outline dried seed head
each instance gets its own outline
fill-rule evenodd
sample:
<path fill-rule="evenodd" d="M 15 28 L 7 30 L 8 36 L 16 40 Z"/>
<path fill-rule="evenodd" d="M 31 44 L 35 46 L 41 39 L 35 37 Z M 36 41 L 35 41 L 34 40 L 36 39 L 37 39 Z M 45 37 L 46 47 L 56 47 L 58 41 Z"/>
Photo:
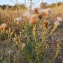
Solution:
<path fill-rule="evenodd" d="M 33 12 L 34 14 L 38 14 L 39 12 L 38 13 L 39 8 L 35 8 L 34 10 L 33 8 Z"/>
<path fill-rule="evenodd" d="M 60 23 L 56 21 L 57 22 L 54 22 L 55 27 L 56 26 L 59 26 L 60 24 Z"/>
<path fill-rule="evenodd" d="M 45 26 L 45 27 L 49 27 L 47 26 L 51 23 L 47 20 L 44 20 L 43 23 Z"/>
<path fill-rule="evenodd" d="M 58 22 L 62 22 L 62 18 L 57 16 L 57 20 Z"/>
<path fill-rule="evenodd" d="M 48 10 L 47 9 L 43 9 L 43 11 L 42 15 L 46 17 L 47 15 L 48 17 Z"/>
<path fill-rule="evenodd" d="M 11 54 L 12 52 L 12 50 L 8 50 L 8 53 Z"/>
<path fill-rule="evenodd" d="M 22 43 L 22 47 L 25 47 L 27 45 L 24 43 Z"/>
<path fill-rule="evenodd" d="M 24 12 L 23 17 L 24 20 L 26 21 L 30 20 L 32 14 L 30 13 L 32 12 Z"/>
<path fill-rule="evenodd" d="M 38 14 L 34 14 L 31 16 L 31 20 L 29 22 L 30 25 L 33 25 L 40 21 L 40 20 L 37 15 Z"/>

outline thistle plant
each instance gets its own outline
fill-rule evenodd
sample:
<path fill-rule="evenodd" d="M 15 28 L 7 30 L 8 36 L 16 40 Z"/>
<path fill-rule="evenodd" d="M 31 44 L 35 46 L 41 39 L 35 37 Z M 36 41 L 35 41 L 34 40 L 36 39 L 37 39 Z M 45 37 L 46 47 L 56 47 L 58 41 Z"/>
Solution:
<path fill-rule="evenodd" d="M 24 22 L 23 29 L 21 31 L 20 35 L 18 36 L 15 35 L 14 42 L 15 40 L 16 46 L 17 44 L 20 50 L 22 55 L 27 62 L 28 63 L 44 63 L 47 59 L 47 61 L 50 59 L 47 58 L 48 56 L 46 51 L 48 48 L 47 44 L 46 46 L 48 39 L 58 27 L 60 24 L 62 20 L 63 19 L 58 16 L 56 18 L 54 24 L 53 22 L 53 26 L 52 28 L 50 22 L 52 22 L 47 20 L 50 15 L 51 17 L 51 11 L 52 13 L 51 9 L 42 9 L 36 8 L 31 12 L 33 13 L 29 12 L 28 12 L 24 14 L 23 15 L 23 21 L 21 22 Z M 52 63 L 52 60 L 53 62 L 59 53 L 58 51 L 60 50 L 60 47 L 57 43 L 57 48 L 58 48 L 54 57 L 51 61 L 48 62 L 51 63 Z M 21 38 L 18 38 L 19 37 Z"/>
<path fill-rule="evenodd" d="M 13 13 L 13 10 L 10 14 L 7 12 L 6 11 L 2 13 L 6 13 L 4 14 L 6 15 L 2 14 L 3 17 L 1 17 L 2 19 L 1 18 L 0 33 L 0 42 L 1 40 L 0 44 L 1 49 L 0 54 L 0 63 L 54 63 L 55 60 L 58 56 L 60 52 L 61 47 L 61 43 L 60 41 L 58 42 L 50 42 L 53 41 L 49 38 L 53 36 L 50 35 L 53 35 L 54 31 L 59 27 L 59 24 L 60 26 L 62 22 L 62 18 L 58 15 L 57 14 L 53 20 L 53 23 L 51 24 L 52 19 L 51 14 L 52 16 L 52 10 L 49 8 L 46 9 L 36 8 L 32 10 L 30 7 L 30 9 L 28 9 L 32 11 L 28 11 L 23 12 L 22 16 L 21 14 L 20 17 L 16 17 L 20 15 L 17 14 L 14 14 L 14 12 L 17 13 L 14 11 Z M 33 6 L 35 4 L 32 0 L 29 0 L 29 2 L 30 4 L 30 1 L 32 1 L 31 4 Z M 52 49 L 49 47 L 53 46 L 54 45 L 55 47 L 54 48 L 52 47 Z M 23 58 L 25 62 L 22 62 L 22 60 Z M 50 51 L 50 48 L 51 50 L 54 49 L 52 50 L 54 51 Z M 52 54 L 51 56 L 50 58 L 50 54 Z M 10 15 L 11 15 L 13 16 L 10 17 Z M 1 46 L 1 44 L 2 44 L 4 45 Z M 6 17 L 5 19 L 3 18 Z"/>

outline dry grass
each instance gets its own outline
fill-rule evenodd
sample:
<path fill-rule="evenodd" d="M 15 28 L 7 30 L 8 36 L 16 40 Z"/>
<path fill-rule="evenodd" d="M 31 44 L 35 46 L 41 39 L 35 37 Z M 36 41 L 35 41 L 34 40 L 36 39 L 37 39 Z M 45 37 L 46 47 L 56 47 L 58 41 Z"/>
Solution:
<path fill-rule="evenodd" d="M 63 15 L 63 5 L 62 5 L 58 7 L 51 8 L 53 13 L 53 14 L 62 13 Z"/>

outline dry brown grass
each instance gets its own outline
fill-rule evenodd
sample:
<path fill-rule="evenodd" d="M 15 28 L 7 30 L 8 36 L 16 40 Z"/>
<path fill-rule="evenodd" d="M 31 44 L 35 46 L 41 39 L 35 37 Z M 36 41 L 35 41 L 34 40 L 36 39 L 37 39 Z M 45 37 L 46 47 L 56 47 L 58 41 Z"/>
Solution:
<path fill-rule="evenodd" d="M 62 5 L 58 7 L 51 8 L 53 13 L 53 14 L 62 13 L 63 15 L 63 5 Z"/>

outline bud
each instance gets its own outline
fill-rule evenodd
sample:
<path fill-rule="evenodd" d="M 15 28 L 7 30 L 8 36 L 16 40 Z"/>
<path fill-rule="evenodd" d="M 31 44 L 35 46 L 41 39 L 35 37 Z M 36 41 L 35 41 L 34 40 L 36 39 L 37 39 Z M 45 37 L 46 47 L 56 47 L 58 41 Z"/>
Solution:
<path fill-rule="evenodd" d="M 16 38 L 14 38 L 14 41 L 16 41 Z"/>
<path fill-rule="evenodd" d="M 24 43 L 22 43 L 22 47 L 25 47 L 27 45 Z"/>
<path fill-rule="evenodd" d="M 56 21 L 57 22 L 54 22 L 55 27 L 56 26 L 59 26 L 60 24 L 60 23 Z"/>
<path fill-rule="evenodd" d="M 58 22 L 62 22 L 62 18 L 57 16 L 57 20 Z"/>
<path fill-rule="evenodd" d="M 12 52 L 12 50 L 8 50 L 8 53 L 11 54 Z"/>

